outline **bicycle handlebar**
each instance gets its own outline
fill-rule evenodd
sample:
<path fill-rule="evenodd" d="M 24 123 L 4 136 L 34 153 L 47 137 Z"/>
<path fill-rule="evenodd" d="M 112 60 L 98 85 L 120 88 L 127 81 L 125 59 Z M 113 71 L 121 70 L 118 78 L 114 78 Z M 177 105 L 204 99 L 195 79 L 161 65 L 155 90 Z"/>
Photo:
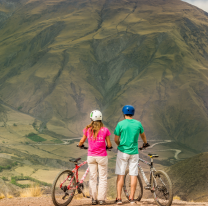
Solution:
<path fill-rule="evenodd" d="M 106 146 L 106 150 L 112 151 L 110 150 L 113 149 L 112 145 L 109 149 L 108 146 Z"/>
<path fill-rule="evenodd" d="M 81 149 L 88 149 L 88 147 L 83 146 L 85 145 L 79 146 L 77 143 L 77 147 L 79 147 Z"/>
<path fill-rule="evenodd" d="M 150 144 L 148 143 L 144 144 L 146 143 L 143 143 L 143 146 L 139 148 L 139 150 L 143 150 L 150 146 Z"/>
<path fill-rule="evenodd" d="M 79 146 L 77 143 L 77 147 L 79 147 L 81 149 L 88 149 L 88 147 L 83 146 L 85 145 Z M 112 151 L 110 150 L 113 149 L 112 145 L 109 149 L 106 145 L 106 150 Z"/>

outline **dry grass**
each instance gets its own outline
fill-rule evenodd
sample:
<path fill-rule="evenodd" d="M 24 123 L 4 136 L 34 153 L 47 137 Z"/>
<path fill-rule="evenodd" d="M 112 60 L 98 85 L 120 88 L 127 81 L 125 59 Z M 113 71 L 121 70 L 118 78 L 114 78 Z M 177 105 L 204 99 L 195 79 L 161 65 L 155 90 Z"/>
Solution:
<path fill-rule="evenodd" d="M 173 199 L 174 200 L 180 200 L 182 199 L 178 196 L 174 196 Z"/>
<path fill-rule="evenodd" d="M 2 192 L 0 195 L 0 199 L 4 199 L 5 197 L 5 196 Z"/>
<path fill-rule="evenodd" d="M 13 198 L 13 196 L 9 194 L 5 195 L 8 196 L 6 197 L 10 199 Z"/>
<path fill-rule="evenodd" d="M 38 197 L 43 195 L 43 191 L 42 190 L 39 186 L 40 185 L 32 185 L 32 186 L 31 188 L 23 189 L 21 193 L 20 192 L 20 197 Z"/>
<path fill-rule="evenodd" d="M 76 195 L 75 195 L 73 199 L 79 200 L 83 198 L 83 195 L 82 194 L 78 194 Z"/>

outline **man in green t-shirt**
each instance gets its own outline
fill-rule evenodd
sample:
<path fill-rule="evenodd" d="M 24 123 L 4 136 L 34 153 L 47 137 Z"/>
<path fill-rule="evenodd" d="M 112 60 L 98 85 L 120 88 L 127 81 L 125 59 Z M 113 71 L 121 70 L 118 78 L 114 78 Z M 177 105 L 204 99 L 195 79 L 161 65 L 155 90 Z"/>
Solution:
<path fill-rule="evenodd" d="M 115 136 L 115 142 L 118 146 L 118 152 L 116 162 L 116 167 L 115 174 L 117 174 L 117 196 L 116 200 L 117 204 L 122 204 L 121 195 L 122 188 L 124 183 L 124 177 L 127 165 L 129 164 L 129 174 L 131 177 L 131 193 L 129 197 L 129 201 L 132 203 L 135 203 L 134 199 L 134 195 L 137 183 L 138 169 L 138 162 L 139 158 L 138 153 L 138 142 L 139 134 L 144 142 L 143 147 L 146 147 L 150 145 L 147 142 L 142 123 L 132 118 L 132 115 L 133 117 L 135 111 L 134 107 L 130 105 L 127 105 L 123 107 L 122 111 L 124 115 L 124 120 L 119 122 L 116 127 L 114 132 Z"/>

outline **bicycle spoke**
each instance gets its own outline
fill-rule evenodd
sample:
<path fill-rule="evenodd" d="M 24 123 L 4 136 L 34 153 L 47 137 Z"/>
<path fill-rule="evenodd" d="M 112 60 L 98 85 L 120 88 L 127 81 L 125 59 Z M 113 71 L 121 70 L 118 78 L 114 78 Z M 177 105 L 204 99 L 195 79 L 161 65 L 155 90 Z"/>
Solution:
<path fill-rule="evenodd" d="M 166 173 L 162 171 L 157 171 L 154 176 L 153 183 L 154 189 L 153 196 L 156 201 L 158 205 L 163 206 L 167 206 L 171 204 L 172 202 L 172 185 L 169 178 Z"/>
<path fill-rule="evenodd" d="M 131 193 L 131 178 L 128 171 L 127 171 L 125 176 L 124 185 L 123 190 L 124 188 L 124 192 L 127 198 L 129 198 L 129 196 Z M 140 178 L 138 175 L 137 180 L 138 178 L 137 185 L 135 192 L 134 199 L 137 199 L 135 200 L 140 201 L 142 197 L 143 193 L 143 186 Z"/>
<path fill-rule="evenodd" d="M 73 178 L 73 173 L 72 173 L 69 171 L 63 171 L 58 177 L 54 183 L 53 190 L 53 194 L 52 194 L 54 198 L 53 198 L 56 204 L 54 205 L 67 205 L 72 199 L 74 195 L 76 186 L 76 182 L 74 176 Z"/>

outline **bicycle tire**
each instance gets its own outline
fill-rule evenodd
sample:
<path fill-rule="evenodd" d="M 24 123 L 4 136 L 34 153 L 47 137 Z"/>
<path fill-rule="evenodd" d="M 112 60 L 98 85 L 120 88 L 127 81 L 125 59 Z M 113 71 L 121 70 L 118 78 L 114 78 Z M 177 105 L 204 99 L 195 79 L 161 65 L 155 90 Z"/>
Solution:
<path fill-rule="evenodd" d="M 140 201 L 143 195 L 143 184 L 140 176 L 138 173 L 137 180 L 138 178 L 137 187 L 135 191 L 135 195 L 133 195 L 137 197 L 135 198 L 133 198 L 137 201 Z M 129 181 L 129 169 L 127 169 L 125 173 L 124 179 L 124 183 L 123 190 L 127 199 L 129 199 L 129 195 L 131 194 L 129 194 L 131 187 Z"/>
<path fill-rule="evenodd" d="M 171 181 L 168 175 L 164 171 L 160 170 L 155 172 L 154 172 L 151 185 L 153 185 L 154 189 L 154 191 L 152 191 L 153 197 L 158 206 L 170 206 L 172 203 L 173 198 L 172 185 Z"/>
<path fill-rule="evenodd" d="M 72 191 L 68 198 L 64 203 L 64 201 L 63 196 L 64 198 L 65 193 L 60 187 L 61 182 L 62 182 L 67 179 L 67 175 L 69 180 L 67 180 L 65 186 L 68 186 L 70 182 L 70 179 L 73 178 L 72 182 L 72 186 L 73 184 L 75 188 L 76 186 L 76 178 L 74 177 L 74 173 L 70 170 L 63 170 L 65 171 L 61 171 L 56 177 L 53 183 L 52 188 L 52 192 L 51 197 L 52 195 L 52 200 L 55 206 L 67 206 L 72 200 L 74 196 L 76 189 L 70 190 Z M 61 179 L 62 175 L 64 177 Z M 60 182 L 57 181 L 61 180 L 60 181 Z M 57 190 L 57 194 L 56 192 Z"/>

